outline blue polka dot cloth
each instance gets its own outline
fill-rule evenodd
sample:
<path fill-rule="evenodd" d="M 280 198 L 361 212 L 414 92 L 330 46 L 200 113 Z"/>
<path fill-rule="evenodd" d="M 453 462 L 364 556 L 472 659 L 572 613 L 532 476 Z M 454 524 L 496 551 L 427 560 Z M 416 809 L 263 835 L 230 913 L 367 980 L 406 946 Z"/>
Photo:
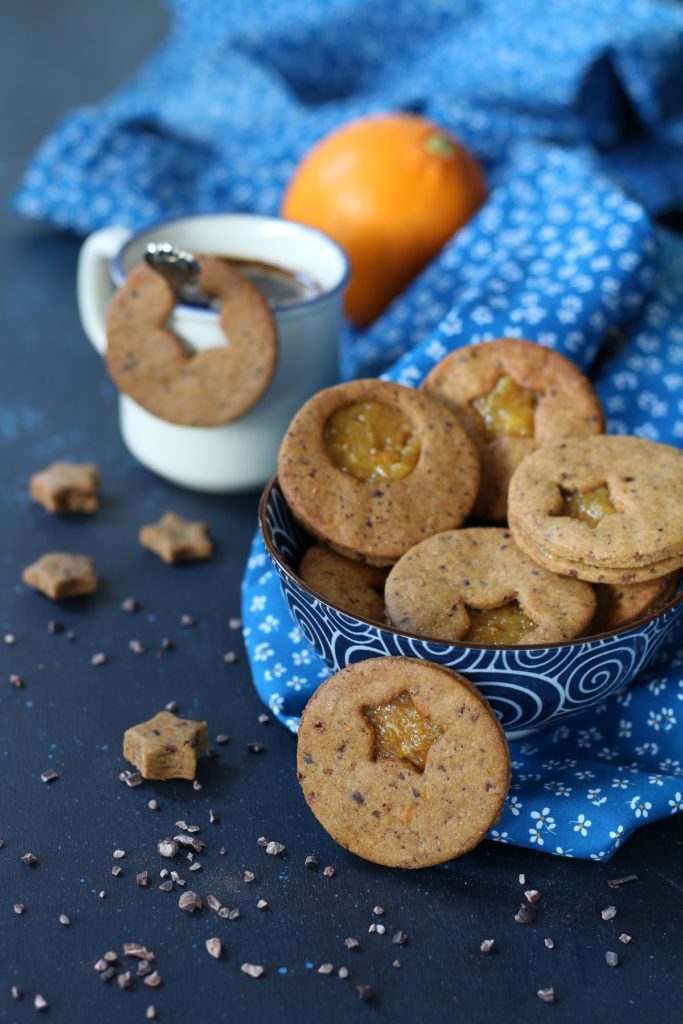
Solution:
<path fill-rule="evenodd" d="M 13 202 L 18 213 L 83 233 L 114 223 L 138 227 L 169 216 L 220 210 L 276 213 L 286 184 L 301 156 L 330 129 L 356 116 L 397 109 L 421 112 L 458 134 L 486 165 L 492 193 L 483 208 L 369 330 L 344 332 L 340 355 L 342 376 L 379 375 L 414 387 L 449 350 L 504 335 L 529 338 L 567 355 L 590 375 L 605 407 L 609 430 L 680 445 L 683 437 L 683 242 L 652 224 L 651 216 L 683 206 L 683 8 L 663 0 L 517 0 L 416 0 L 405 5 L 374 0 L 269 0 L 268 10 L 234 0 L 168 0 L 175 20 L 169 37 L 137 75 L 102 105 L 73 111 L 38 148 Z M 637 683 L 604 704 L 510 744 L 513 776 L 505 811 L 489 838 L 565 856 L 607 860 L 635 828 L 683 809 L 683 640 L 680 630 L 670 635 Z M 244 635 L 257 691 L 279 720 L 295 732 L 306 700 L 329 673 L 291 617 L 259 536 L 252 544 L 243 585 Z M 177 88 L 177 68 L 183 68 L 184 88 Z"/>

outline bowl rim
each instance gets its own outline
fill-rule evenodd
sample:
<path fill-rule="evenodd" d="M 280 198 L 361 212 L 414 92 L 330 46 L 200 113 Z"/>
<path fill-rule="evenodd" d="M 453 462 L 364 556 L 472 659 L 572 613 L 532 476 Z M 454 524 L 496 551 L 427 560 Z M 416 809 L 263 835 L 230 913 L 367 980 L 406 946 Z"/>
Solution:
<path fill-rule="evenodd" d="M 620 628 L 586 637 L 562 641 L 543 643 L 508 645 L 490 645 L 457 641 L 446 641 L 442 639 L 415 634 L 400 630 L 389 624 L 381 623 L 350 612 L 307 585 L 285 562 L 279 552 L 272 543 L 267 533 L 265 515 L 271 494 L 276 487 L 286 502 L 275 473 L 265 486 L 259 502 L 258 513 L 259 530 L 267 551 L 271 559 L 287 577 L 308 595 L 338 612 L 359 622 L 411 640 L 453 648 L 489 651 L 505 651 L 561 649 L 588 644 L 624 635 L 637 628 L 640 629 L 675 608 L 683 602 L 683 586 L 660 608 Z"/>

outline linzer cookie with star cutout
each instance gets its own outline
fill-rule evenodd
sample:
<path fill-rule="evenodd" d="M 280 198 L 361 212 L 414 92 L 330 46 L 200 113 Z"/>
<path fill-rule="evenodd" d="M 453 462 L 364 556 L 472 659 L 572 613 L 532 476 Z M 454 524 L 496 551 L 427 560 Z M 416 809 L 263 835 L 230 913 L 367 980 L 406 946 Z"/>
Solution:
<path fill-rule="evenodd" d="M 167 711 L 162 711 L 151 719 L 130 728 L 124 733 L 123 756 L 135 766 L 144 778 L 160 780 L 174 778 L 195 779 L 197 758 L 206 751 L 208 744 L 207 723 L 180 718 Z"/>
<path fill-rule="evenodd" d="M 461 856 L 476 845 L 500 816 L 509 785 L 510 767 L 506 740 L 496 716 L 478 690 L 457 672 L 431 662 L 409 658 L 389 657 L 369 659 L 352 665 L 331 677 L 313 694 L 303 714 L 298 737 L 298 776 L 308 805 L 320 823 L 338 843 L 363 858 L 392 867 L 421 868 Z"/>
<path fill-rule="evenodd" d="M 575 365 L 560 354 L 539 344 L 519 339 L 503 338 L 494 341 L 462 348 L 446 356 L 428 375 L 422 386 L 425 391 L 446 404 L 455 414 L 477 447 L 481 462 L 481 483 L 473 513 L 475 518 L 503 523 L 507 517 L 507 494 L 511 475 L 522 460 L 538 447 L 570 437 L 602 433 L 604 426 L 602 409 L 590 383 Z"/>
<path fill-rule="evenodd" d="M 551 571 L 598 583 L 631 584 L 664 576 L 683 566 L 683 452 L 669 446 L 633 436 L 599 436 L 573 439 L 537 450 L 525 459 L 512 476 L 509 495 L 509 525 L 515 541 L 535 562 Z"/>
<path fill-rule="evenodd" d="M 453 413 L 429 395 L 394 383 L 369 378 L 343 384 L 318 392 L 295 415 L 281 444 L 278 463 L 279 484 L 294 515 L 312 535 L 348 557 L 382 567 L 393 563 L 411 546 L 429 535 L 459 526 L 472 508 L 479 484 L 479 462 L 476 449 Z"/>
<path fill-rule="evenodd" d="M 208 530 L 208 523 L 201 521 L 189 521 L 172 511 L 167 511 L 157 523 L 144 525 L 139 532 L 139 539 L 142 546 L 152 551 L 169 564 L 210 558 L 213 546 Z"/>

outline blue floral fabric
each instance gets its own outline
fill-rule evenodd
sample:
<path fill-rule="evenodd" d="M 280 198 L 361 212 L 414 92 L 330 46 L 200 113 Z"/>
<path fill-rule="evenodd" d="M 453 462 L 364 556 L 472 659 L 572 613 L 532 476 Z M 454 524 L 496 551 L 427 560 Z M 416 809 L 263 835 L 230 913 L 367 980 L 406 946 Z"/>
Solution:
<path fill-rule="evenodd" d="M 452 348 L 502 335 L 528 337 L 568 355 L 590 374 L 605 405 L 609 429 L 680 445 L 683 437 L 683 243 L 652 225 L 651 216 L 683 205 L 683 8 L 665 0 L 478 0 L 270 0 L 266 6 L 233 0 L 168 0 L 175 19 L 170 36 L 136 77 L 102 105 L 73 111 L 37 150 L 13 202 L 18 213 L 83 233 L 117 222 L 136 227 L 170 216 L 218 210 L 276 213 L 286 184 L 301 156 L 330 129 L 358 115 L 396 109 L 419 111 L 457 133 L 486 164 L 492 192 L 484 207 L 374 326 L 364 332 L 346 331 L 341 348 L 342 376 L 380 374 L 413 386 Z M 608 859 L 635 827 L 682 809 L 683 801 L 683 640 L 679 629 L 634 686 L 608 703 L 511 745 L 514 778 L 506 809 L 491 838 L 567 856 Z M 244 632 L 256 688 L 279 719 L 294 731 L 309 695 L 328 673 L 291 619 L 259 537 L 254 538 L 243 585 Z"/>

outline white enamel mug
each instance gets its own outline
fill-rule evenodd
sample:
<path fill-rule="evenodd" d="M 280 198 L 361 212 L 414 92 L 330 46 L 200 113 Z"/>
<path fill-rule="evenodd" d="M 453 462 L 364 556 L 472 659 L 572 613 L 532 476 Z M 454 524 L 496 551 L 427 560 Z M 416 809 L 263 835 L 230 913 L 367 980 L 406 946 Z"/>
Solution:
<path fill-rule="evenodd" d="M 266 395 L 241 418 L 225 425 L 207 428 L 179 426 L 152 415 L 124 393 L 119 396 L 119 411 L 121 435 L 130 452 L 149 469 L 180 486 L 207 492 L 238 492 L 262 486 L 275 470 L 279 444 L 295 412 L 314 392 L 338 382 L 338 343 L 342 320 L 342 299 L 348 276 L 348 260 L 340 247 L 323 233 L 292 221 L 249 214 L 207 214 L 160 222 L 135 234 L 118 226 L 97 231 L 84 241 L 79 257 L 77 281 L 79 311 L 84 331 L 101 356 L 106 352 L 106 315 L 113 292 L 142 258 L 148 242 L 167 242 L 177 248 L 262 262 L 307 275 L 319 284 L 322 292 L 293 304 L 273 308 L 279 340 L 279 363 Z M 217 310 L 178 303 L 166 325 L 196 350 L 230 343 L 220 329 Z"/>

